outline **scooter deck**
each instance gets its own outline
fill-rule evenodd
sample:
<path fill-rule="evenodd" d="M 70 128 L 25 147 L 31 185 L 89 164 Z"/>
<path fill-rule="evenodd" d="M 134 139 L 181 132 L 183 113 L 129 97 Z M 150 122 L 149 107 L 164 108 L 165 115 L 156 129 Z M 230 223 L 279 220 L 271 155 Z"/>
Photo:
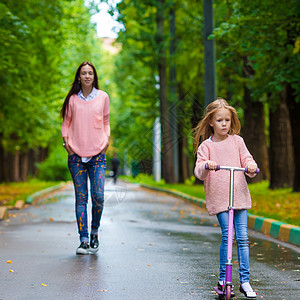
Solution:
<path fill-rule="evenodd" d="M 225 296 L 225 291 L 218 290 L 220 289 L 218 287 L 214 287 L 215 292 L 217 293 L 220 298 L 226 297 Z M 234 298 L 235 297 L 235 293 L 233 291 L 231 294 L 231 298 Z"/>

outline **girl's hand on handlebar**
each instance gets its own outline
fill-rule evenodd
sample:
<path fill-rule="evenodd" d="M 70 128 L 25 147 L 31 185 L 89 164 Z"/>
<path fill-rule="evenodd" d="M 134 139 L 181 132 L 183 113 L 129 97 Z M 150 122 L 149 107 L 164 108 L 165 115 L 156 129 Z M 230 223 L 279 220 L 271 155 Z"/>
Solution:
<path fill-rule="evenodd" d="M 247 165 L 248 173 L 253 173 L 251 174 L 256 173 L 257 167 L 258 166 L 254 163 L 250 163 Z"/>
<path fill-rule="evenodd" d="M 208 165 L 208 169 L 211 170 L 216 170 L 217 168 L 217 163 L 214 161 L 207 161 L 206 164 Z"/>

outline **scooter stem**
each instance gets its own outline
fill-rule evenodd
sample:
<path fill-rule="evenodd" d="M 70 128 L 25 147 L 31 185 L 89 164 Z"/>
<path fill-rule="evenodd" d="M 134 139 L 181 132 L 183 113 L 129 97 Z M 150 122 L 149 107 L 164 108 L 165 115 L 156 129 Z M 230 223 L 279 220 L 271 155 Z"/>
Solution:
<path fill-rule="evenodd" d="M 229 213 L 228 222 L 228 233 L 227 248 L 227 252 L 226 273 L 226 277 L 225 279 L 226 285 L 231 285 L 232 287 L 232 254 L 233 234 L 233 226 L 234 212 L 233 205 L 234 185 L 234 170 L 230 168 L 230 183 L 229 200 L 228 215 Z"/>

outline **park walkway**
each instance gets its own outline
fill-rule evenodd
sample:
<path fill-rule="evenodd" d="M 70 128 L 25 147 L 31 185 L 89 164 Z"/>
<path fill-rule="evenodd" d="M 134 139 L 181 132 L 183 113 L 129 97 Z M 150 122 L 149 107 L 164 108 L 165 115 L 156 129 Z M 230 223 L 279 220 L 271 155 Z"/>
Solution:
<path fill-rule="evenodd" d="M 75 249 L 79 245 L 75 220 L 73 188 L 71 184 L 53 194 L 49 200 L 38 206 L 33 205 L 21 211 L 14 211 L 10 218 L 0 222 L 0 300 L 21 299 L 130 299 L 134 300 L 147 299 L 216 299 L 211 289 L 217 281 L 219 244 L 220 236 L 215 217 L 209 217 L 205 210 L 171 196 L 141 188 L 137 185 L 121 183 L 115 186 L 107 180 L 105 196 L 106 199 L 100 234 L 100 249 L 98 255 L 76 256 Z M 299 295 L 300 263 L 300 249 L 250 231 L 250 262 L 252 273 L 252 282 L 258 293 L 264 299 L 296 299 Z M 237 263 L 233 275 L 235 285 L 238 286 Z M 237 291 L 237 299 L 243 299 L 242 295 Z"/>

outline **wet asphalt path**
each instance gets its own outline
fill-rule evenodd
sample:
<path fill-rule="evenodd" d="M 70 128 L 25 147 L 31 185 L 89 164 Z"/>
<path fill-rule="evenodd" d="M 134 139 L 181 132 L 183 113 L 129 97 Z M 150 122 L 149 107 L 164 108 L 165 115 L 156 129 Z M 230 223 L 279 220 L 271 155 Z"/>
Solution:
<path fill-rule="evenodd" d="M 216 218 L 208 216 L 206 212 L 177 198 L 164 194 L 146 190 L 131 184 L 120 183 L 116 186 L 107 181 L 105 195 L 106 199 L 100 234 L 100 249 L 97 255 L 76 256 L 75 251 L 79 244 L 75 220 L 73 188 L 71 184 L 55 193 L 41 205 L 32 205 L 21 211 L 12 211 L 9 219 L 0 222 L 0 299 L 6 300 L 17 299 L 131 299 L 135 300 L 154 299 L 217 299 L 212 290 L 217 281 L 220 229 L 216 225 Z M 258 293 L 258 299 L 300 299 L 300 249 L 250 231 L 250 252 L 251 280 Z M 238 265 L 234 263 L 233 281 L 238 288 Z M 245 299 L 237 290 L 237 299 Z"/>

